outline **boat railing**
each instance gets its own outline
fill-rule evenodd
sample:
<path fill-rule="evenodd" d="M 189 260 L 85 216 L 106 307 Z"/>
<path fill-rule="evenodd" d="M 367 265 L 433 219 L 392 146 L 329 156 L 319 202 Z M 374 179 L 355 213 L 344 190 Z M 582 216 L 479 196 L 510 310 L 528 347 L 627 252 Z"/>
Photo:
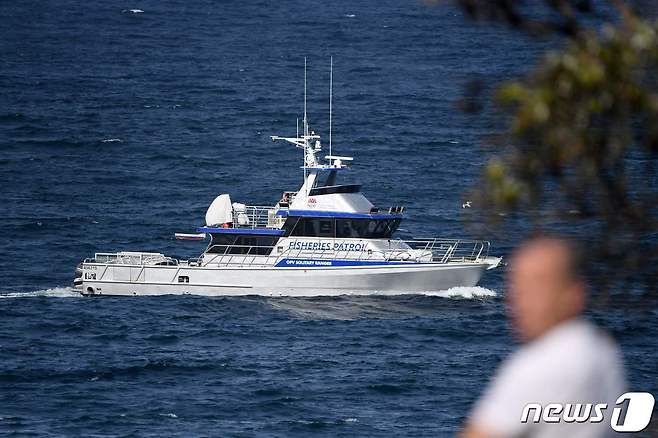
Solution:
<path fill-rule="evenodd" d="M 402 240 L 393 240 L 390 242 L 402 242 L 410 247 L 414 250 L 423 252 L 426 258 L 431 254 L 431 261 L 443 263 L 460 262 L 474 262 L 479 260 L 488 256 L 491 242 L 479 240 L 449 239 L 433 238 L 418 238 L 420 239 Z M 391 248 L 391 255 L 395 256 L 395 252 L 400 252 L 405 249 L 395 249 Z"/>
<path fill-rule="evenodd" d="M 233 265 L 248 266 L 256 265 L 273 266 L 285 259 L 308 259 L 358 261 L 392 261 L 415 262 L 450 263 L 478 262 L 488 255 L 490 243 L 486 241 L 439 239 L 432 238 L 407 240 L 395 239 L 389 240 L 386 248 L 376 249 L 352 250 L 332 245 L 317 245 L 317 248 L 285 248 L 275 245 L 260 246 L 256 245 L 211 245 L 207 250 L 202 264 L 215 264 L 223 266 Z M 318 242 L 327 242 L 327 239 L 318 239 Z"/>
<path fill-rule="evenodd" d="M 274 245 L 224 245 L 219 244 L 212 245 L 206 250 L 202 265 L 236 266 L 271 266 L 276 264 L 281 257 L 276 253 Z"/>
<path fill-rule="evenodd" d="M 246 205 L 238 207 L 234 206 L 233 215 L 233 228 L 280 228 L 285 220 L 285 218 L 275 215 L 278 208 L 269 206 L 251 206 Z"/>
<path fill-rule="evenodd" d="M 118 253 L 96 253 L 93 260 L 86 261 L 84 262 L 109 264 L 132 265 L 177 265 L 178 261 L 171 257 L 166 256 L 160 253 L 125 252 L 120 252 Z"/>
<path fill-rule="evenodd" d="M 285 259 L 304 259 L 362 261 L 389 261 L 440 263 L 478 262 L 488 256 L 490 243 L 486 241 L 441 239 L 431 238 L 410 240 L 394 239 L 388 240 L 386 247 L 377 249 L 365 246 L 365 250 L 353 250 L 344 246 L 320 245 L 303 248 L 286 248 L 275 245 L 211 245 L 206 251 L 202 265 L 239 266 L 273 266 Z M 121 252 L 117 253 L 96 253 L 93 260 L 85 260 L 85 262 L 94 263 L 129 265 L 179 265 L 179 260 L 157 253 Z M 317 239 L 318 243 L 326 243 L 328 239 Z M 311 244 L 314 240 L 306 240 Z"/>

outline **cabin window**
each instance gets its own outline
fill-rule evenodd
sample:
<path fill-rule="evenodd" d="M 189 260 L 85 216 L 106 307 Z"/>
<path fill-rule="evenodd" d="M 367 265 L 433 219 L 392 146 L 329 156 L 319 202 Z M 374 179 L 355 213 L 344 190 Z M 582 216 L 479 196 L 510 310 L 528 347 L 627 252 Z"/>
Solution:
<path fill-rule="evenodd" d="M 293 226 L 294 227 L 289 235 L 297 236 L 327 237 L 331 238 L 335 237 L 335 220 L 332 218 L 299 218 Z"/>
<path fill-rule="evenodd" d="M 288 235 L 297 236 L 304 236 L 304 223 L 302 219 L 297 217 L 289 217 L 284 224 L 284 227 L 287 233 L 289 231 Z"/>
<path fill-rule="evenodd" d="M 367 222 L 367 235 L 369 236 L 373 236 L 373 237 L 378 235 L 377 231 L 380 226 L 384 221 L 380 221 L 372 220 Z"/>
<path fill-rule="evenodd" d="M 335 233 L 334 228 L 335 222 L 333 218 L 328 219 L 321 219 L 317 222 L 319 222 L 319 231 L 318 235 L 321 237 L 334 237 Z"/>
<path fill-rule="evenodd" d="M 226 234 L 218 233 L 212 235 L 212 242 L 207 253 L 222 254 L 238 254 L 261 255 L 269 255 L 278 238 L 277 236 L 264 236 L 244 235 Z"/>
<path fill-rule="evenodd" d="M 367 227 L 368 221 L 360 219 L 336 219 L 336 231 L 337 229 L 336 237 L 341 238 L 355 238 L 366 237 L 368 236 Z"/>
<path fill-rule="evenodd" d="M 348 219 L 338 219 L 336 222 L 336 238 L 342 238 L 359 237 L 351 235 L 354 229 L 350 220 Z"/>
<path fill-rule="evenodd" d="M 388 234 L 389 226 L 391 222 L 391 220 L 382 220 L 384 221 L 379 221 L 374 228 L 373 233 L 374 235 L 381 236 L 385 236 Z"/>
<path fill-rule="evenodd" d="M 189 276 L 178 276 L 178 283 L 190 283 Z"/>
<path fill-rule="evenodd" d="M 350 238 L 389 238 L 397 229 L 401 219 L 372 219 L 338 218 L 296 218 L 290 225 L 286 224 L 288 229 L 292 229 L 290 236 L 323 237 Z"/>
<path fill-rule="evenodd" d="M 317 220 L 308 218 L 306 218 L 301 221 L 302 222 L 304 231 L 302 235 L 307 236 L 317 236 L 319 232 L 319 225 Z"/>

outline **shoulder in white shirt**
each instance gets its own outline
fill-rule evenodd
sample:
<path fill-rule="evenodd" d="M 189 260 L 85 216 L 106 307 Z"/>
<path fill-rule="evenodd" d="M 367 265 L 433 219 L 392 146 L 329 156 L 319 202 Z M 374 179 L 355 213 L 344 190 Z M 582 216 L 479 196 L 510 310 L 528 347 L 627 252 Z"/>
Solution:
<path fill-rule="evenodd" d="M 609 419 L 615 401 L 625 390 L 624 374 L 620 353 L 615 343 L 595 326 L 584 319 L 575 319 L 560 324 L 537 339 L 523 346 L 503 363 L 483 396 L 476 405 L 471 417 L 472 423 L 494 436 L 512 437 L 517 436 L 529 436 L 545 438 L 560 437 L 598 437 L 611 435 Z M 604 421 L 598 424 L 586 423 L 545 423 L 521 422 L 523 410 L 528 403 L 536 403 L 544 407 L 551 403 L 571 404 L 608 403 L 608 410 Z"/>

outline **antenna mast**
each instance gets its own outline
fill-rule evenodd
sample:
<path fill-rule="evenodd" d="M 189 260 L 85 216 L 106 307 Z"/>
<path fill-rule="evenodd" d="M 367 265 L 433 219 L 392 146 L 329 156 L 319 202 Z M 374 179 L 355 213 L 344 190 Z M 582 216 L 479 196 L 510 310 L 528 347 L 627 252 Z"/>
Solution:
<path fill-rule="evenodd" d="M 304 135 L 307 136 L 308 134 L 307 111 L 307 59 L 305 56 L 304 61 L 304 116 L 303 120 L 304 128 Z"/>
<path fill-rule="evenodd" d="M 303 119 L 304 143 L 305 147 L 303 149 L 303 165 L 304 179 L 304 183 L 306 183 L 307 175 L 306 162 L 306 158 L 308 143 L 308 137 L 307 108 L 307 59 L 305 56 L 304 61 L 304 115 Z M 308 189 L 306 194 L 308 197 Z"/>
<path fill-rule="evenodd" d="M 332 105 L 333 83 L 333 56 L 331 56 L 330 61 L 330 86 L 329 109 L 329 156 L 332 156 Z M 330 167 L 334 160 L 330 158 Z"/>

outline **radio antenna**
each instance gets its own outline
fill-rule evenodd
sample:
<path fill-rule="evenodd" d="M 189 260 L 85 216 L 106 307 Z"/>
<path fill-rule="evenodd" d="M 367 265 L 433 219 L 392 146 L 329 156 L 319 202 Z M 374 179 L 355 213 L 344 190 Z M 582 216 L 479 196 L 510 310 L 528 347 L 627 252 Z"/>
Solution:
<path fill-rule="evenodd" d="M 304 152 L 303 161 L 304 185 L 306 187 L 307 171 L 307 162 L 306 157 L 307 153 L 307 149 L 309 146 L 308 134 L 307 111 L 307 59 L 308 58 L 304 57 L 304 108 L 303 127 L 304 143 L 303 154 Z M 308 196 L 308 188 L 306 191 L 306 196 Z"/>
<path fill-rule="evenodd" d="M 305 56 L 304 61 L 304 117 L 303 121 L 304 127 L 304 135 L 307 136 L 308 134 L 307 111 L 307 59 Z"/>
<path fill-rule="evenodd" d="M 330 61 L 330 85 L 329 108 L 329 156 L 332 157 L 332 106 L 333 84 L 333 56 L 331 56 Z M 330 158 L 330 165 L 331 167 L 333 158 Z"/>

